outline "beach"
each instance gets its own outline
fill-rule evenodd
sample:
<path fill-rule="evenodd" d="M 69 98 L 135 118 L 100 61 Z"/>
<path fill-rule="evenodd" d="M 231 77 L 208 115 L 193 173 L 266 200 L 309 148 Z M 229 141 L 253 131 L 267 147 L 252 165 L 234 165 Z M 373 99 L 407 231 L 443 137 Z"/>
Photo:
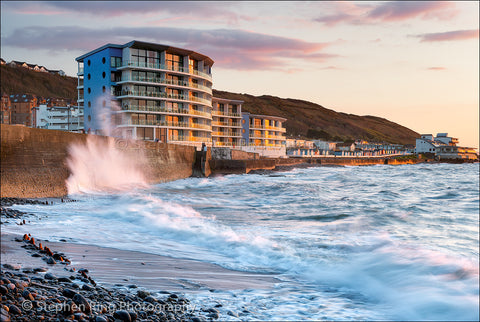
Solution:
<path fill-rule="evenodd" d="M 273 274 L 259 274 L 229 270 L 213 264 L 197 261 L 91 245 L 70 243 L 65 240 L 58 242 L 37 239 L 33 236 L 1 232 L 2 284 L 8 292 L 2 294 L 7 300 L 3 301 L 2 320 L 19 319 L 37 320 L 73 317 L 78 320 L 107 321 L 114 318 L 125 321 L 202 320 L 218 319 L 218 308 L 190 305 L 184 293 L 192 293 L 199 289 L 224 290 L 251 288 L 272 288 L 276 280 Z M 78 308 L 66 311 L 62 309 L 75 294 L 81 294 L 93 309 L 99 306 L 99 310 L 84 310 L 77 304 Z M 17 216 L 10 216 L 6 221 L 14 221 L 19 225 L 28 225 L 30 214 L 9 210 Z M 45 204 L 46 200 L 34 200 L 16 199 L 20 203 Z M 51 249 L 55 256 L 48 256 L 45 249 Z M 243 312 L 231 312 L 232 316 L 240 316 Z M 60 202 L 60 199 L 50 199 L 49 203 Z M 130 308 L 127 314 L 120 309 L 124 307 Z M 73 290 L 69 296 L 65 296 L 66 290 Z M 12 200 L 6 200 L 5 204 L 12 205 Z M 12 289 L 7 288 L 12 283 L 16 286 Z M 58 261 L 59 255 L 64 260 Z M 187 282 L 194 279 L 195 283 Z M 130 320 L 125 316 L 130 315 Z"/>

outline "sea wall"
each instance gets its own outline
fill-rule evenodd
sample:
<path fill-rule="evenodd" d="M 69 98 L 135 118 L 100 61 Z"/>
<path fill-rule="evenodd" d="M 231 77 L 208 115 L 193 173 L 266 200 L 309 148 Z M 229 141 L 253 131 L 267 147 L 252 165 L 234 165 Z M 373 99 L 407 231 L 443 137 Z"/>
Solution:
<path fill-rule="evenodd" d="M 156 183 L 191 177 L 195 160 L 195 148 L 193 147 L 161 143 L 125 140 L 99 136 L 51 130 L 38 129 L 19 126 L 1 124 L 1 184 L 0 197 L 34 198 L 45 197 L 58 197 L 67 195 L 66 180 L 71 174 L 66 162 L 69 157 L 69 148 L 74 145 L 80 145 L 90 143 L 107 149 L 113 146 L 119 153 L 124 154 L 136 161 L 149 183 Z M 122 175 L 120 170 L 118 176 Z"/>
<path fill-rule="evenodd" d="M 214 147 L 212 148 L 211 149 L 211 153 L 212 159 L 219 160 L 251 160 L 260 159 L 260 155 L 257 153 L 243 151 L 241 150 L 233 149 L 226 147 Z"/>

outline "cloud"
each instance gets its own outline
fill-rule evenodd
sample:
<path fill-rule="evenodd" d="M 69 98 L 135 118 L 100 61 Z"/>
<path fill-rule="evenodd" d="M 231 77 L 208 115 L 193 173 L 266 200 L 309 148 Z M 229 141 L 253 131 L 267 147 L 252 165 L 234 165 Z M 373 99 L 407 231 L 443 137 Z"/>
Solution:
<path fill-rule="evenodd" d="M 430 33 L 417 35 L 413 36 L 416 37 L 421 38 L 421 42 L 428 42 L 451 41 L 463 40 L 474 39 L 479 39 L 479 29 L 475 30 L 459 30 L 446 32 L 436 33 Z"/>
<path fill-rule="evenodd" d="M 314 21 L 320 22 L 328 26 L 333 26 L 340 23 L 344 23 L 356 25 L 368 24 L 372 24 L 380 22 L 393 22 L 404 21 L 415 18 L 447 20 L 452 18 L 458 14 L 458 10 L 455 10 L 455 2 L 439 1 L 391 1 L 372 5 L 354 4 L 344 5 L 337 6 L 335 12 L 330 14 L 315 18 Z"/>
<path fill-rule="evenodd" d="M 307 42 L 302 40 L 233 29 L 225 29 L 203 30 L 163 27 L 125 27 L 99 30 L 72 26 L 59 26 L 53 27 L 32 26 L 16 29 L 9 35 L 2 38 L 2 45 L 24 48 L 34 50 L 42 49 L 54 52 L 61 51 L 73 51 L 81 53 L 85 53 L 109 42 L 122 44 L 134 39 L 149 42 L 161 43 L 193 50 L 211 57 L 219 67 L 241 70 L 262 69 L 285 70 L 291 67 L 289 62 L 296 61 L 301 61 L 307 64 L 322 62 L 338 56 L 336 55 L 322 52 L 331 43 Z"/>
<path fill-rule="evenodd" d="M 15 2 L 5 1 L 5 8 L 20 14 L 64 14 L 68 13 L 83 14 L 111 18 L 132 15 L 141 15 L 145 17 L 163 14 L 193 17 L 199 19 L 203 18 L 206 20 L 215 17 L 222 17 L 228 21 L 235 22 L 241 19 L 248 18 L 238 14 L 229 8 L 236 5 L 233 3 L 224 2 L 220 5 L 208 2 L 196 1 L 33 1 L 21 1 Z"/>
<path fill-rule="evenodd" d="M 427 70 L 440 71 L 447 70 L 447 68 L 443 67 L 428 67 Z"/>

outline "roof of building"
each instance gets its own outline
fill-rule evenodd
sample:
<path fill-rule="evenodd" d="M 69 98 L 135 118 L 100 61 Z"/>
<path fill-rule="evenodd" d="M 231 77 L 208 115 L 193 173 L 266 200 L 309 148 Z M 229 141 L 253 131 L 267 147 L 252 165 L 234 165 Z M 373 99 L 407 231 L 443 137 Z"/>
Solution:
<path fill-rule="evenodd" d="M 228 99 L 222 98 L 212 97 L 212 101 L 214 101 L 230 103 L 243 104 L 244 102 L 245 101 L 239 100 Z"/>
<path fill-rule="evenodd" d="M 279 121 L 284 122 L 288 120 L 285 118 L 280 117 L 276 116 L 264 115 L 259 115 L 247 113 L 243 113 L 245 114 L 249 114 L 250 116 L 250 117 L 266 119 L 270 119 Z"/>
<path fill-rule="evenodd" d="M 78 57 L 75 60 L 79 62 L 84 60 L 83 59 L 107 48 L 117 48 L 121 49 L 129 47 L 136 48 L 157 50 L 161 51 L 166 50 L 170 51 L 175 52 L 182 55 L 188 55 L 193 58 L 199 60 L 205 60 L 209 65 L 213 65 L 214 61 L 207 56 L 193 51 L 171 46 L 153 43 L 145 42 L 134 40 L 122 45 L 114 44 L 107 44 Z"/>

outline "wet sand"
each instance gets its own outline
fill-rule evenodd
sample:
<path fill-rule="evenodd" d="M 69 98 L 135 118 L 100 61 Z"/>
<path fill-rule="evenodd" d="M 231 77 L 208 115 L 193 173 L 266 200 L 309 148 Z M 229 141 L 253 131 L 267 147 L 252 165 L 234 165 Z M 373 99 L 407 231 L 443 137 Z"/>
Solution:
<path fill-rule="evenodd" d="M 85 268 L 89 270 L 90 274 L 97 282 L 106 286 L 123 286 L 127 287 L 132 284 L 153 291 L 183 292 L 190 293 L 197 291 L 212 290 L 229 290 L 254 288 L 259 289 L 269 289 L 278 281 L 274 275 L 243 272 L 226 269 L 214 264 L 191 260 L 174 258 L 158 255 L 132 251 L 125 251 L 112 248 L 64 242 L 49 242 L 37 240 L 55 251 L 64 253 L 71 262 L 70 266 L 78 269 Z M 7 234 L 1 233 L 1 264 L 19 264 L 22 268 L 45 267 L 48 271 L 58 275 L 68 275 L 64 265 L 57 264 L 48 266 L 41 258 L 32 257 L 28 250 L 23 249 L 20 242 L 16 242 L 15 238 L 22 238 L 22 235 Z"/>

